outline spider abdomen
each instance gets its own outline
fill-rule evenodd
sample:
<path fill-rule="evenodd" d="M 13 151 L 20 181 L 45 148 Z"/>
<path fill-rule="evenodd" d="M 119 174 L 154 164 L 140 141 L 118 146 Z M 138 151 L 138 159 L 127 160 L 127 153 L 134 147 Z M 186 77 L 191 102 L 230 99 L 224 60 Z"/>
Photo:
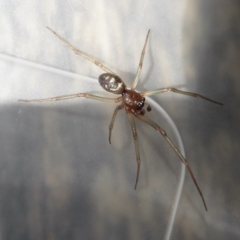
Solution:
<path fill-rule="evenodd" d="M 133 90 L 130 90 L 126 89 L 122 95 L 123 95 L 123 97 L 122 99 L 125 105 L 129 108 L 133 110 L 137 110 L 137 111 L 141 110 L 144 106 L 145 98 L 139 93 Z"/>
<path fill-rule="evenodd" d="M 126 87 L 125 83 L 121 80 L 121 78 L 117 76 L 110 73 L 104 73 L 99 76 L 99 82 L 102 87 L 107 91 L 116 94 L 121 94 L 125 91 Z"/>

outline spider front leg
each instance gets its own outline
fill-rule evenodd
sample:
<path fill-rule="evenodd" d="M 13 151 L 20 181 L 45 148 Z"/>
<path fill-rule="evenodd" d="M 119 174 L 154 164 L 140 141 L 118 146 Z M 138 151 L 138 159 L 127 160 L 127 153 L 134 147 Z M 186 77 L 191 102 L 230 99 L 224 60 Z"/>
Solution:
<path fill-rule="evenodd" d="M 114 124 L 118 111 L 122 109 L 124 106 L 123 102 L 121 105 L 117 106 L 113 114 L 110 125 L 109 126 L 109 142 L 111 145 L 111 134 Z"/>
<path fill-rule="evenodd" d="M 138 141 L 137 133 L 135 123 L 133 117 L 134 116 L 130 113 L 127 113 L 127 116 L 131 126 L 133 136 L 134 140 L 136 156 L 137 164 L 137 172 L 135 185 L 135 189 L 136 189 L 139 177 L 140 169 L 140 165 L 141 163 L 139 150 Z"/>
<path fill-rule="evenodd" d="M 106 72 L 110 73 L 114 75 L 116 75 L 116 74 L 100 62 L 89 56 L 83 52 L 79 50 L 69 43 L 59 35 L 53 30 L 51 28 L 47 27 L 48 31 L 49 30 L 58 38 L 70 48 L 75 54 L 79 55 L 92 62 L 96 65 L 98 66 Z"/>
<path fill-rule="evenodd" d="M 141 95 L 145 97 L 145 96 L 149 96 L 161 93 L 165 93 L 171 91 L 175 93 L 186 95 L 188 96 L 201 98 L 208 101 L 212 102 L 216 104 L 222 105 L 224 104 L 215 101 L 199 94 L 190 92 L 182 91 L 175 88 L 162 88 L 164 89 L 159 89 L 147 91 L 142 93 Z"/>
<path fill-rule="evenodd" d="M 122 97 L 114 98 L 109 98 L 105 97 L 97 96 L 87 93 L 76 93 L 78 94 L 67 95 L 59 96 L 50 98 L 38 99 L 29 100 L 27 99 L 19 99 L 18 101 L 30 103 L 31 102 L 42 102 L 55 101 L 66 100 L 74 98 L 84 97 L 85 98 L 89 98 L 95 100 L 103 101 L 106 102 L 110 102 L 114 103 L 119 102 L 122 100 Z"/>
<path fill-rule="evenodd" d="M 187 161 L 180 152 L 177 148 L 169 138 L 164 130 L 153 121 L 145 116 L 141 115 L 136 115 L 137 118 L 142 121 L 146 123 L 151 126 L 160 133 L 162 134 L 162 135 L 169 144 L 173 149 L 183 163 L 184 163 L 188 170 L 197 189 L 202 199 L 204 206 L 207 212 L 207 206 L 204 198 L 199 186 L 189 165 Z"/>

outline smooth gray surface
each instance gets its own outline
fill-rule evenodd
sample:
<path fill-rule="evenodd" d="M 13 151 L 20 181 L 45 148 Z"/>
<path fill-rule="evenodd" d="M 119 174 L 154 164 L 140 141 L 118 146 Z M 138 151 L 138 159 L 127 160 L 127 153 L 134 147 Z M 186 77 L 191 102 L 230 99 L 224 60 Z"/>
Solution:
<path fill-rule="evenodd" d="M 191 165 L 208 204 L 209 212 L 205 212 L 198 194 L 188 174 L 186 180 L 174 227 L 172 239 L 239 239 L 240 210 L 239 199 L 239 155 L 240 151 L 239 134 L 239 123 L 240 35 L 240 1 L 146 1 L 140 4 L 133 1 L 100 1 L 67 1 L 63 3 L 34 1 L 15 2 L 1 1 L 0 42 L 0 52 L 96 78 L 101 72 L 96 66 L 73 54 L 44 27 L 50 26 L 70 42 L 105 63 L 129 83 L 135 74 L 141 50 L 147 30 L 152 29 L 141 78 L 140 89 L 152 89 L 170 86 L 199 93 L 224 103 L 223 107 L 198 99 L 191 98 L 170 93 L 154 98 L 170 115 L 179 129 L 183 139 L 188 159 Z M 142 133 L 150 144 L 143 142 L 144 160 L 141 177 L 144 184 L 145 173 L 154 178 L 161 174 L 155 169 L 162 169 L 161 176 L 162 180 L 149 180 L 148 191 L 136 194 L 134 191 L 131 200 L 119 197 L 131 192 L 135 176 L 134 159 L 122 163 L 122 151 L 134 158 L 129 139 L 124 137 L 128 133 L 127 122 L 122 121 L 115 130 L 115 134 L 120 132 L 124 138 L 115 138 L 115 145 L 109 147 L 107 141 L 95 141 L 104 132 L 103 140 L 107 138 L 106 110 L 108 119 L 111 115 L 111 109 L 70 103 L 45 107 L 39 106 L 31 107 L 16 103 L 16 99 L 60 95 L 76 92 L 85 87 L 77 81 L 60 81 L 54 74 L 46 79 L 40 73 L 25 71 L 13 71 L 13 66 L 3 63 L 0 70 L 7 79 L 1 79 L 1 113 L 0 117 L 1 145 L 1 233 L 3 239 L 78 239 L 82 237 L 93 239 L 116 239 L 120 236 L 124 239 L 162 239 L 162 231 L 167 225 L 160 219 L 169 216 L 170 208 L 164 204 L 172 197 L 171 190 L 164 185 L 169 177 L 169 185 L 175 187 L 178 178 L 174 163 L 178 161 L 174 155 L 154 133 L 142 128 Z M 114 217 L 123 212 L 127 214 L 135 203 L 138 210 L 127 220 L 104 215 L 105 210 L 109 205 Z M 73 149 L 77 150 L 78 142 L 71 143 L 76 137 L 88 152 L 86 162 L 84 152 L 73 151 L 77 154 L 70 158 Z M 93 161 L 100 156 L 116 156 L 119 161 Z M 99 184 L 107 188 L 99 188 L 96 179 L 92 174 L 99 170 L 99 176 L 108 176 Z M 90 189 L 103 196 L 102 201 L 93 204 L 89 199 L 97 199 L 91 194 Z M 156 195 L 164 194 L 163 201 L 152 201 L 151 193 L 157 191 Z M 101 153 L 88 148 L 93 145 L 100 144 Z M 112 181 L 116 177 L 124 186 L 116 187 Z M 92 125 L 99 125 L 102 131 L 92 131 Z M 138 224 L 139 213 L 146 222 Z M 87 128 L 80 128 L 82 116 Z M 115 207 L 118 203 L 124 207 L 117 212 Z M 83 189 L 83 194 L 72 189 Z M 89 230 L 89 226 L 94 226 L 96 231 Z M 160 153 L 162 159 L 156 159 Z M 82 161 L 75 157 L 82 156 Z M 110 190 L 110 195 L 104 193 Z M 164 169 L 173 173 L 164 172 Z"/>
<path fill-rule="evenodd" d="M 240 194 L 239 187 L 240 179 L 239 170 L 240 166 L 239 161 L 240 145 L 239 138 L 240 130 L 239 126 L 240 114 L 239 108 L 240 74 L 239 64 L 240 60 L 240 1 L 199 1 L 196 3 L 189 3 L 186 13 L 182 31 L 183 39 L 185 68 L 187 83 L 193 80 L 198 84 L 196 90 L 223 102 L 224 106 L 220 107 L 201 102 L 188 101 L 187 103 L 182 102 L 175 109 L 181 109 L 184 113 L 178 114 L 173 108 L 171 114 L 182 134 L 187 152 L 187 158 L 192 160 L 197 173 L 201 180 L 201 185 L 208 202 L 209 210 L 208 214 L 202 213 L 193 215 L 188 202 L 192 197 L 190 182 L 186 179 L 186 183 L 176 222 L 173 239 L 239 239 L 240 209 L 239 200 Z M 193 201 L 192 206 L 197 209 Z"/>

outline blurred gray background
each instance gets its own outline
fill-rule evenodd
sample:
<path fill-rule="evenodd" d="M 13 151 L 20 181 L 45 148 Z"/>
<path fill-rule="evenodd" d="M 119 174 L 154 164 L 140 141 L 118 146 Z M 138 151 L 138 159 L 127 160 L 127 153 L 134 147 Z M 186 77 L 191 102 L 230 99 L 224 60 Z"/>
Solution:
<path fill-rule="evenodd" d="M 187 157 L 206 200 L 209 211 L 205 212 L 199 195 L 187 171 L 184 186 L 170 239 L 239 239 L 240 209 L 239 199 L 240 195 L 239 155 L 240 151 L 239 134 L 240 47 L 240 2 L 236 0 L 221 1 L 155 0 L 140 2 L 136 1 L 78 0 L 41 2 L 37 0 L 13 1 L 1 0 L 0 5 L 0 71 L 1 75 L 0 104 L 0 239 L 168 239 L 167 232 L 174 199 L 180 176 L 181 164 L 171 149 L 159 135 L 148 127 L 138 123 L 142 160 L 142 165 L 138 191 L 133 190 L 136 171 L 134 147 L 129 125 L 122 111 L 114 127 L 112 145 L 108 144 L 108 125 L 115 106 L 81 99 L 66 102 L 30 105 L 17 102 L 17 99 L 27 99 L 48 97 L 86 91 L 102 93 L 96 79 L 103 72 L 98 67 L 73 53 L 45 27 L 49 26 L 74 45 L 104 63 L 121 77 L 129 85 L 134 79 L 147 30 L 151 29 L 150 37 L 138 90 L 173 87 L 192 92 L 196 92 L 223 103 L 223 107 L 203 100 L 170 93 L 152 97 L 172 118 L 182 137 Z M 178 146 L 175 134 L 157 108 L 148 115 L 161 125 Z M 55 72 L 43 66 L 48 66 L 74 73 Z M 9 56 L 30 61 L 24 64 L 9 58 Z M 41 64 L 32 66 L 30 62 Z"/>

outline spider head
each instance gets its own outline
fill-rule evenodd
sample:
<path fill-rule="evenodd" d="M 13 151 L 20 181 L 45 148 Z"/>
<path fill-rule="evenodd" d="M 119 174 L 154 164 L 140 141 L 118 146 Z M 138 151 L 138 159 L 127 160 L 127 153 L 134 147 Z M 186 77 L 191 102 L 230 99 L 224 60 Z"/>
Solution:
<path fill-rule="evenodd" d="M 126 87 L 125 83 L 121 80 L 121 78 L 113 74 L 108 73 L 104 73 L 99 76 L 99 82 L 103 89 L 104 89 L 109 92 L 116 94 L 121 94 L 125 91 Z"/>

